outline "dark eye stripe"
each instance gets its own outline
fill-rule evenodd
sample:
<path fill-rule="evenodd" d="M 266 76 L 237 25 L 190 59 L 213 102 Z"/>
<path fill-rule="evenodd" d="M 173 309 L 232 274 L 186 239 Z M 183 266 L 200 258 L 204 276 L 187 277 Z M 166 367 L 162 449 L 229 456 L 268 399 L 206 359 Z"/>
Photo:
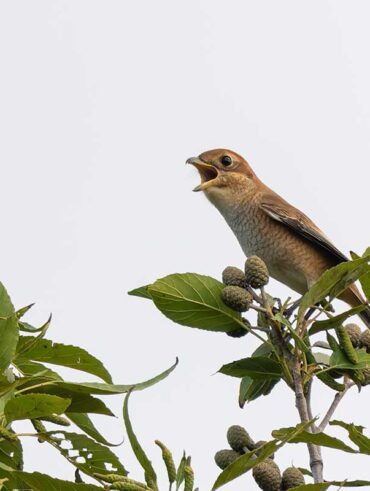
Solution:
<path fill-rule="evenodd" d="M 221 161 L 222 165 L 227 166 L 231 165 L 232 164 L 232 160 L 230 156 L 226 155 L 222 157 Z"/>

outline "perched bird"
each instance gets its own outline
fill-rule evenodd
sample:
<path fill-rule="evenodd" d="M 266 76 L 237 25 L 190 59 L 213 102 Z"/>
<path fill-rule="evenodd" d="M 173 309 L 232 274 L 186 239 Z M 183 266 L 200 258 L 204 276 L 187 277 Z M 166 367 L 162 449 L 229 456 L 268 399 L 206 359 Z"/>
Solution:
<path fill-rule="evenodd" d="M 246 160 L 235 152 L 224 149 L 215 149 L 203 153 L 186 161 L 196 167 L 201 177 L 201 183 L 193 191 L 203 191 L 211 202 L 221 213 L 237 238 L 246 256 L 257 255 L 265 262 L 272 277 L 303 295 L 321 275 L 324 271 L 349 259 L 339 251 L 318 227 L 305 215 L 265 185 L 256 175 Z M 338 297 L 353 307 L 366 302 L 354 284 Z M 359 314 L 366 325 L 370 328 L 370 307 Z"/>

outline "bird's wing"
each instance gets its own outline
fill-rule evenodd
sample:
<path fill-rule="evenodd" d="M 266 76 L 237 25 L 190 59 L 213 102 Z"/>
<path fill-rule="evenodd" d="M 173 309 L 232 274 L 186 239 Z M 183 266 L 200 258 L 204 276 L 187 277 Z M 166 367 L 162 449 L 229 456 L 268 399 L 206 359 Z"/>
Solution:
<path fill-rule="evenodd" d="M 260 206 L 263 211 L 273 219 L 283 224 L 300 236 L 305 238 L 315 245 L 330 253 L 338 263 L 349 260 L 342 252 L 338 250 L 324 234 L 309 218 L 278 195 L 269 189 L 263 193 L 261 199 Z"/>

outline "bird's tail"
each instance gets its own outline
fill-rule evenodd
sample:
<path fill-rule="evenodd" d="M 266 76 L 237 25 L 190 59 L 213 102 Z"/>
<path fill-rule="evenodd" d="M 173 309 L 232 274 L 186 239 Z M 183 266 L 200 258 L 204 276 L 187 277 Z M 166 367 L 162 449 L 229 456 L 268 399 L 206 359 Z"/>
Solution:
<path fill-rule="evenodd" d="M 341 294 L 338 298 L 344 301 L 353 307 L 355 307 L 363 304 L 367 304 L 367 308 L 358 314 L 366 326 L 370 329 L 370 306 L 366 300 L 365 300 L 360 292 L 354 283 L 353 285 Z"/>

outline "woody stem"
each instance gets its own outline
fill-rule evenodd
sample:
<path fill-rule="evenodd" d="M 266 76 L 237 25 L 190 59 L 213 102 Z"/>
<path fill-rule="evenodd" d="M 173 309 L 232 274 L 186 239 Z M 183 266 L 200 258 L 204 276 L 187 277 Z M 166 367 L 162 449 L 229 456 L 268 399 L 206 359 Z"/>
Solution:
<path fill-rule="evenodd" d="M 292 364 L 292 371 L 293 375 L 296 404 L 297 409 L 300 416 L 301 422 L 306 422 L 310 420 L 307 401 L 304 393 L 299 360 L 298 356 L 296 356 Z M 310 465 L 315 484 L 316 483 L 323 483 L 323 462 L 321 454 L 321 448 L 317 445 L 311 444 L 307 444 L 310 457 Z M 307 430 L 312 432 L 312 429 Z"/>

